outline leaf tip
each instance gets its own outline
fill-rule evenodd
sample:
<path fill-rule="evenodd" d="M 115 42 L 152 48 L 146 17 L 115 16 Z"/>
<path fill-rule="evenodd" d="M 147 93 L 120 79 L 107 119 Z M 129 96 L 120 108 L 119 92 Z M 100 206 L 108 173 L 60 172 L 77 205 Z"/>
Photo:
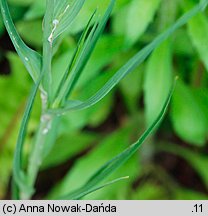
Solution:
<path fill-rule="evenodd" d="M 121 178 L 124 180 L 126 180 L 130 178 L 130 176 L 126 176 Z"/>

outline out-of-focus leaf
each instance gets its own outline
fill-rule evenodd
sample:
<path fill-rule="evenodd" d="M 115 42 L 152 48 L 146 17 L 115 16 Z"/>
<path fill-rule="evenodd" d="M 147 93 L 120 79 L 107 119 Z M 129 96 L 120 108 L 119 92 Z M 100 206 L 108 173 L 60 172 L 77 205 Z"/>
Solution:
<path fill-rule="evenodd" d="M 33 1 L 34 0 L 9 0 L 7 1 L 13 5 L 23 6 L 26 7 L 24 6 L 29 6 Z"/>
<path fill-rule="evenodd" d="M 161 0 L 134 0 L 130 3 L 126 19 L 126 35 L 125 33 L 126 39 L 126 44 L 131 45 L 138 40 L 138 39 L 144 32 L 153 19 L 154 16 L 160 4 Z"/>
<path fill-rule="evenodd" d="M 156 200 L 167 199 L 166 191 L 164 187 L 162 185 L 158 185 L 154 183 L 148 182 L 147 183 L 137 186 L 139 187 L 135 190 L 134 190 L 131 196 L 131 199 L 136 200 Z"/>
<path fill-rule="evenodd" d="M 144 87 L 145 101 L 145 112 L 147 125 L 150 125 L 154 120 L 160 111 L 169 93 L 171 87 L 172 79 L 172 63 L 170 42 L 166 40 L 166 42 L 162 44 L 159 48 L 154 51 L 149 60 L 147 64 L 147 67 L 145 73 Z"/>
<path fill-rule="evenodd" d="M 4 30 L 4 26 L 2 16 L 0 12 L 0 37 L 2 35 Z"/>
<path fill-rule="evenodd" d="M 189 34 L 194 46 L 198 52 L 200 57 L 202 60 L 207 70 L 208 70 L 208 41 L 206 37 L 204 36 L 208 34 L 208 20 L 205 14 L 199 14 L 196 16 L 188 22 L 188 30 Z M 184 8 L 189 8 L 193 6 L 194 4 L 193 2 L 189 0 L 185 0 L 184 3 Z"/>
<path fill-rule="evenodd" d="M 179 188 L 175 190 L 174 199 L 175 200 L 207 200 L 208 198 L 208 196 L 202 193 L 195 191 L 187 189 L 181 188 Z"/>
<path fill-rule="evenodd" d="M 195 145 L 199 146 L 203 146 L 205 143 L 207 135 L 207 127 L 206 114 L 203 110 L 199 103 L 197 101 L 190 88 L 180 81 L 177 85 L 175 92 L 173 96 L 172 104 L 171 109 L 171 117 L 173 125 L 175 131 L 181 139 Z"/>
<path fill-rule="evenodd" d="M 193 89 L 192 91 L 196 100 L 197 104 L 198 103 L 202 110 L 205 115 L 204 114 L 207 124 L 207 136 L 208 134 L 208 114 L 207 116 L 208 110 L 208 90 L 205 88 L 199 88 L 197 89 Z"/>
<path fill-rule="evenodd" d="M 175 144 L 167 143 L 162 143 L 157 145 L 157 150 L 161 151 L 161 150 L 166 152 L 174 154 L 183 158 L 190 164 L 199 175 L 202 179 L 207 187 L 208 189 L 208 174 L 207 170 L 208 162 L 208 158 L 206 154 L 202 154 L 197 152 L 192 151 L 186 148 L 179 146 Z"/>
<path fill-rule="evenodd" d="M 96 0 L 92 1 L 85 1 L 85 3 L 83 7 L 78 16 L 71 25 L 71 26 L 68 30 L 69 33 L 75 34 L 82 30 L 85 27 L 86 23 L 86 17 L 90 17 L 96 8 L 98 8 L 100 13 L 104 12 L 109 2 L 109 0 L 103 0 L 102 2 L 99 0 Z M 39 18 L 43 16 L 45 11 L 45 4 L 46 0 L 36 0 L 25 15 L 25 18 L 30 20 L 33 19 Z M 128 3 L 129 0 L 117 0 L 116 7 L 115 6 L 116 10 L 117 10 L 121 8 Z M 11 0 L 13 1 L 15 0 Z M 23 1 L 25 0 L 21 0 Z"/>
<path fill-rule="evenodd" d="M 143 75 L 142 71 L 143 67 L 141 67 L 131 73 L 130 75 L 123 80 L 122 80 L 120 84 L 120 88 L 126 104 L 129 110 L 129 111 L 134 112 L 137 110 L 139 97 L 141 92 L 142 92 L 142 87 Z"/>
<path fill-rule="evenodd" d="M 182 29 L 181 29 L 177 31 L 175 35 L 173 44 L 172 48 L 174 53 L 176 53 L 176 55 L 182 55 L 186 56 L 185 55 L 189 56 L 194 55 L 194 50 L 189 36 L 188 35 L 186 30 Z"/>
<path fill-rule="evenodd" d="M 88 124 L 94 127 L 98 126 L 101 123 L 106 119 L 111 111 L 111 110 L 113 103 L 113 98 L 114 92 L 111 93 L 113 94 L 111 94 L 105 98 L 104 98 L 103 102 L 97 104 L 96 107 L 91 107 L 90 109 L 86 110 L 78 111 L 78 113 L 81 113 L 83 111 L 84 114 L 88 116 Z M 88 95 L 90 95 L 95 92 L 102 86 L 103 86 L 106 81 L 111 77 L 114 72 L 114 71 L 109 70 L 111 71 L 106 71 L 102 73 L 93 79 L 90 83 L 86 83 L 84 87 L 85 91 L 81 88 L 77 90 L 74 94 L 74 97 L 79 95 L 80 100 L 84 100 L 90 96 Z M 76 113 L 75 111 L 74 114 Z"/>
<path fill-rule="evenodd" d="M 41 18 L 44 14 L 46 6 L 46 0 L 35 0 L 29 9 L 26 13 L 24 17 L 27 20 L 33 20 L 39 18 Z"/>
<path fill-rule="evenodd" d="M 126 41 L 126 46 L 128 47 L 134 44 L 145 31 L 153 19 L 154 16 L 160 4 L 161 0 L 152 0 L 148 1 L 142 0 L 134 0 L 129 2 L 126 6 L 122 8 L 118 11 L 113 18 L 113 30 L 116 34 L 124 36 Z"/>
<path fill-rule="evenodd" d="M 104 162 L 108 160 L 112 157 L 120 152 L 123 148 L 127 147 L 130 142 L 130 138 L 129 134 L 135 126 L 129 125 L 128 125 L 120 129 L 106 138 L 91 152 L 82 159 L 79 160 L 75 165 L 69 172 L 62 182 L 57 185 L 52 191 L 49 198 L 56 198 L 64 195 L 83 185 L 91 176 Z M 123 181 L 103 190 L 98 191 L 88 196 L 87 195 L 87 199 L 114 199 L 118 198 L 122 199 L 127 192 L 129 184 L 134 180 L 134 177 L 138 170 L 135 159 L 136 159 L 135 155 L 128 163 L 119 170 L 119 172 L 112 176 L 115 178 L 122 176 L 130 176 L 130 179 L 127 181 Z M 122 183 L 123 188 L 124 189 L 120 191 L 120 195 L 117 191 L 118 187 L 119 189 Z M 73 188 L 67 186 L 69 185 L 73 185 Z"/>
<path fill-rule="evenodd" d="M 144 65 L 141 65 L 140 67 L 136 69 L 130 74 L 121 81 L 119 85 L 125 103 L 127 107 L 130 112 L 137 112 L 138 104 L 138 99 L 142 92 L 142 84 L 144 72 Z M 117 59 L 118 61 L 118 67 L 120 67 L 121 62 L 125 62 L 128 57 L 128 56 L 125 52 L 125 55 L 119 55 Z"/>
<path fill-rule="evenodd" d="M 33 4 L 34 0 L 9 0 L 7 1 L 13 5 L 24 6 L 29 6 L 32 2 Z"/>
<path fill-rule="evenodd" d="M 35 47 L 40 48 L 42 47 L 42 21 L 40 20 L 28 21 L 22 20 L 24 21 L 19 21 L 17 24 L 17 28 L 22 38 L 28 43 Z"/>
<path fill-rule="evenodd" d="M 79 15 L 76 19 L 72 24 L 70 29 L 69 30 L 70 33 L 74 34 L 82 30 L 85 26 L 86 21 L 86 17 L 90 17 L 96 8 L 98 8 L 99 13 L 102 14 L 103 14 L 106 9 L 106 8 L 109 4 L 110 1 L 108 0 L 99 1 L 101 0 L 95 0 L 93 1 L 86 1 Z M 116 3 L 115 7 L 115 11 L 116 11 L 124 6 L 129 3 L 129 0 L 117 0 Z"/>
<path fill-rule="evenodd" d="M 56 166 L 70 159 L 77 154 L 84 151 L 85 150 L 92 146 L 98 138 L 99 136 L 95 134 L 82 133 L 78 132 L 80 133 L 71 134 L 65 133 L 60 135 L 57 140 L 52 150 L 44 161 L 43 166 L 42 164 L 42 169 L 46 169 L 50 167 Z"/>
<path fill-rule="evenodd" d="M 4 21 L 4 23 L 10 37 L 17 52 L 25 66 L 33 79 L 35 81 L 37 80 L 40 74 L 41 70 L 41 57 L 38 53 L 31 49 L 23 42 L 18 33 L 16 29 L 12 20 L 6 0 L 1 0 L 0 3 L 2 16 Z"/>
<path fill-rule="evenodd" d="M 101 36 L 97 44 L 93 53 L 86 66 L 80 79 L 77 84 L 77 88 L 81 88 L 88 83 L 100 72 L 104 69 L 106 70 L 105 68 L 109 69 L 115 58 L 120 50 L 122 42 L 122 38 L 117 36 L 111 35 L 104 35 L 102 36 Z"/>
<path fill-rule="evenodd" d="M 0 170 L 0 199 L 3 198 L 5 192 L 7 188 L 9 182 L 9 178 L 11 174 L 12 164 L 14 152 L 15 144 L 17 138 L 18 130 L 22 114 L 24 111 L 24 107 L 29 88 L 31 84 L 29 77 L 24 67 L 19 58 L 16 54 L 10 53 L 7 55 L 11 66 L 11 71 L 13 73 L 9 76 L 0 76 L 0 110 L 1 110 L 0 115 L 0 165 L 1 163 Z M 20 75 L 21 71 L 21 79 L 19 79 Z M 5 98 L 7 99 L 5 103 Z"/>

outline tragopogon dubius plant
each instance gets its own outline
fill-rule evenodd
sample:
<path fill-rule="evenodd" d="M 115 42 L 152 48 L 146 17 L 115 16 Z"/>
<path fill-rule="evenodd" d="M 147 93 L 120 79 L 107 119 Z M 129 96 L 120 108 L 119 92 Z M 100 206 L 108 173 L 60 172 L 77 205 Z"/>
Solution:
<path fill-rule="evenodd" d="M 6 0 L 0 0 L 1 11 L 5 26 L 16 50 L 34 82 L 26 107 L 21 126 L 17 142 L 13 167 L 13 199 L 30 199 L 35 191 L 34 185 L 41 165 L 44 160 L 54 145 L 56 138 L 56 132 L 60 122 L 60 116 L 65 114 L 70 115 L 79 110 L 87 109 L 100 101 L 126 76 L 137 67 L 164 41 L 169 37 L 179 28 L 188 22 L 192 17 L 206 8 L 208 0 L 203 0 L 191 10 L 185 14 L 163 33 L 158 36 L 154 40 L 135 55 L 126 63 L 93 95 L 85 101 L 75 100 L 70 100 L 71 94 L 76 87 L 76 85 L 101 35 L 112 12 L 116 0 L 109 0 L 109 4 L 103 16 L 98 16 L 97 9 L 91 16 L 80 38 L 72 58 L 69 63 L 66 71 L 55 89 L 53 87 L 52 63 L 55 45 L 61 40 L 64 34 L 80 11 L 86 0 L 47 0 L 45 14 L 43 22 L 43 50 L 41 55 L 27 46 L 20 37 L 13 23 Z M 174 84 L 158 116 L 155 120 L 139 139 L 127 149 L 105 164 L 79 189 L 70 194 L 66 194 L 62 199 L 79 199 L 88 194 L 120 180 L 126 179 L 126 176 L 107 183 L 101 184 L 104 179 L 114 172 L 128 160 L 132 156 L 160 122 L 164 115 L 172 95 Z M 42 102 L 42 113 L 40 117 L 39 127 L 34 138 L 34 144 L 30 153 L 27 166 L 23 165 L 23 152 L 24 142 L 27 131 L 27 127 L 36 95 L 40 91 Z"/>

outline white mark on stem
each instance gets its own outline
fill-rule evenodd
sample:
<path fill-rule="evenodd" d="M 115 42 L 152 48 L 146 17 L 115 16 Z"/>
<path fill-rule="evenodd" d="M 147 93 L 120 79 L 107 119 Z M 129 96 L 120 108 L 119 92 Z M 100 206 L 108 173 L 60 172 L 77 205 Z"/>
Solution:
<path fill-rule="evenodd" d="M 46 135 L 48 133 L 49 129 L 48 128 L 44 128 L 46 129 L 43 129 L 43 135 Z"/>
<path fill-rule="evenodd" d="M 45 92 L 42 88 L 41 93 L 40 97 L 41 95 L 42 105 L 42 106 L 44 110 L 47 106 L 48 96 L 47 92 Z"/>
<path fill-rule="evenodd" d="M 63 12 L 59 17 L 59 20 L 58 19 L 54 19 L 53 22 L 53 28 L 51 33 L 49 37 L 48 36 L 48 41 L 50 44 L 52 48 L 53 40 L 53 36 L 56 29 L 59 23 L 59 21 L 65 13 L 66 13 L 70 6 L 69 4 L 68 4 Z"/>
<path fill-rule="evenodd" d="M 51 128 L 51 122 L 52 118 L 51 115 L 47 114 L 43 114 L 41 117 L 41 121 L 44 125 L 44 127 L 42 131 L 43 135 L 46 135 L 49 131 Z"/>
<path fill-rule="evenodd" d="M 26 61 L 30 61 L 29 60 L 26 56 L 25 59 Z"/>
<path fill-rule="evenodd" d="M 59 20 L 55 19 L 53 21 L 53 28 L 51 33 L 49 37 L 48 36 L 48 40 L 52 48 L 53 39 L 53 35 L 59 23 Z"/>
<path fill-rule="evenodd" d="M 45 114 L 41 116 L 41 122 L 44 122 L 42 123 L 47 122 L 51 120 L 51 115 L 47 114 Z"/>

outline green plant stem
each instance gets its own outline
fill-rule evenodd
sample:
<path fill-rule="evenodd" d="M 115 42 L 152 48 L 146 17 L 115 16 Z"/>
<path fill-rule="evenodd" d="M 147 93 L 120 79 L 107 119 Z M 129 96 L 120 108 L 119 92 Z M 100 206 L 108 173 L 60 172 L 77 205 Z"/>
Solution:
<path fill-rule="evenodd" d="M 42 64 L 43 82 L 43 86 L 45 91 L 44 93 L 47 97 L 48 102 L 49 102 L 50 104 L 52 95 L 51 96 L 52 89 L 51 91 L 52 81 L 52 73 L 51 64 L 52 60 L 53 44 L 53 39 L 52 37 L 50 42 L 50 36 L 53 37 L 52 31 L 53 27 L 52 23 L 54 22 L 52 20 L 54 8 L 54 0 L 53 1 L 49 0 L 47 0 L 47 8 L 46 13 L 44 18 L 43 33 L 43 57 Z"/>
<path fill-rule="evenodd" d="M 59 119 L 57 116 L 48 114 L 45 112 L 43 112 L 40 123 L 39 128 L 37 132 L 34 145 L 30 156 L 27 173 L 27 180 L 28 186 L 32 189 L 26 193 L 28 194 L 20 194 L 22 200 L 23 199 L 30 199 L 34 193 L 35 192 L 34 187 L 38 172 L 43 161 L 46 156 L 50 151 L 54 144 L 56 139 L 57 133 L 56 133 L 59 121 Z"/>

